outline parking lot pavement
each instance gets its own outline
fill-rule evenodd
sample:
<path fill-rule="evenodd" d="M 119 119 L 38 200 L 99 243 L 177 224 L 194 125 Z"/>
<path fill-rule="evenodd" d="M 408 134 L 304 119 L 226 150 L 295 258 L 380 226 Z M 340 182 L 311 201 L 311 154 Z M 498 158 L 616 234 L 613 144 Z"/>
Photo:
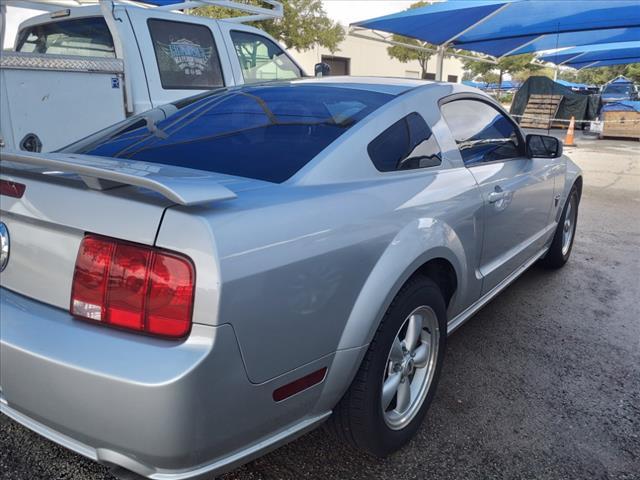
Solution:
<path fill-rule="evenodd" d="M 578 139 L 578 147 L 565 150 L 586 171 L 576 241 L 570 262 L 561 271 L 549 272 L 535 266 L 501 294 L 449 339 L 446 361 L 436 398 L 417 437 L 405 448 L 385 461 L 372 459 L 339 446 L 321 429 L 224 476 L 224 480 L 275 479 L 489 479 L 640 479 L 640 142 Z M 43 439 L 4 417 L 0 419 L 0 478 L 16 480 L 49 479 L 111 479 L 108 470 Z"/>

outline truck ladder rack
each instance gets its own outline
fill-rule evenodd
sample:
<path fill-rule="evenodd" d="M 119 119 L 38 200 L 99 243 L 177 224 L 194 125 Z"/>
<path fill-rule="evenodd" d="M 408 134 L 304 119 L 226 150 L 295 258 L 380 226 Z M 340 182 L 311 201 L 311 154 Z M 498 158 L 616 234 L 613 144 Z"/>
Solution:
<path fill-rule="evenodd" d="M 35 8 L 41 6 L 48 10 L 53 10 L 56 6 L 61 8 L 94 4 L 108 2 L 112 2 L 116 4 L 138 5 L 138 6 L 168 11 L 175 10 L 182 10 L 206 6 L 216 6 L 231 9 L 248 13 L 250 15 L 227 18 L 223 20 L 237 23 L 282 18 L 284 13 L 283 5 L 278 0 L 262 0 L 262 2 L 271 7 L 253 5 L 234 0 L 178 0 L 174 3 L 171 3 L 167 0 L 20 0 L 20 4 L 31 5 Z M 4 6 L 12 3 L 7 0 L 0 0 L 0 5 Z"/>
<path fill-rule="evenodd" d="M 157 6 L 156 8 L 160 10 L 176 10 L 201 7 L 206 6 L 217 6 L 250 13 L 246 16 L 226 18 L 225 21 L 229 21 L 239 23 L 250 21 L 255 21 L 282 18 L 283 14 L 283 5 L 279 2 L 275 0 L 261 0 L 266 4 L 271 5 L 272 8 L 261 7 L 232 0 L 187 0 L 173 4 Z"/>

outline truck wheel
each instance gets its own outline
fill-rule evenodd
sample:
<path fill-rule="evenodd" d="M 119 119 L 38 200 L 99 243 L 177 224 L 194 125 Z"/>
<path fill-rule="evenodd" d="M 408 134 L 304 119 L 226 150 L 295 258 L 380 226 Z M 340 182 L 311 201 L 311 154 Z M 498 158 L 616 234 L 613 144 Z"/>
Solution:
<path fill-rule="evenodd" d="M 550 247 L 545 257 L 541 260 L 541 264 L 545 267 L 551 269 L 556 269 L 560 268 L 566 263 L 570 256 L 575 236 L 579 203 L 577 190 L 574 185 L 570 193 L 564 208 Z"/>
<path fill-rule="evenodd" d="M 445 301 L 439 288 L 430 278 L 416 275 L 405 284 L 388 309 L 371 343 L 353 383 L 335 409 L 328 426 L 340 438 L 358 449 L 378 457 L 383 457 L 397 450 L 410 440 L 420 426 L 435 392 L 445 352 L 447 329 Z"/>

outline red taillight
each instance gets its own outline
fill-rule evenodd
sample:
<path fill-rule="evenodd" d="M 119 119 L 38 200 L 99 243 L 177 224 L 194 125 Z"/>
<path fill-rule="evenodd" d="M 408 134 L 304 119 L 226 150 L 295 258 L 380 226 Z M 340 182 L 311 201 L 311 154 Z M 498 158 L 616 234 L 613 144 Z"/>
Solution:
<path fill-rule="evenodd" d="M 166 254 L 155 256 L 150 275 L 146 314 L 146 328 L 150 333 L 173 336 L 181 336 L 189 329 L 191 320 L 191 312 L 193 293 L 193 270 L 191 264 L 179 257 Z"/>
<path fill-rule="evenodd" d="M 110 266 L 115 248 L 115 242 L 90 236 L 86 236 L 82 241 L 76 262 L 72 289 L 71 312 L 75 315 L 97 321 L 106 321 L 106 309 L 105 300 Z"/>
<path fill-rule="evenodd" d="M 150 260 L 153 252 L 149 249 L 127 244 L 121 244 L 116 247 L 112 260 L 109 276 L 107 302 L 107 317 L 110 324 L 136 330 L 143 330 L 144 326 L 145 301 L 148 291 Z"/>
<path fill-rule="evenodd" d="M 176 338 L 184 337 L 190 331 L 194 292 L 194 268 L 189 259 L 180 255 L 149 247 L 88 234 L 81 243 L 74 272 L 71 299 L 71 313 L 75 316 L 126 329 L 144 332 L 154 335 Z"/>
<path fill-rule="evenodd" d="M 16 198 L 21 198 L 26 190 L 26 186 L 23 184 L 11 181 L 5 180 L 0 180 L 0 194 Z"/>

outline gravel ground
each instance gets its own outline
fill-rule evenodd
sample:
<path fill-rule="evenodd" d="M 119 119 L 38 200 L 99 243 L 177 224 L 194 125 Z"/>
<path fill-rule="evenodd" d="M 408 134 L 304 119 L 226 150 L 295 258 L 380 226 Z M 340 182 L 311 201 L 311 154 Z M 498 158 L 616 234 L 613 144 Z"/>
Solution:
<path fill-rule="evenodd" d="M 321 428 L 225 476 L 223 480 L 275 479 L 488 479 L 640 479 L 640 241 L 640 143 L 578 139 L 579 147 L 566 150 L 585 170 L 585 185 L 580 211 L 577 236 L 571 260 L 561 271 L 549 272 L 534 266 L 450 338 L 444 369 L 436 398 L 417 437 L 405 448 L 384 461 L 375 460 L 339 446 Z M 2 416 L 0 420 L 0 478 L 16 480 L 55 479 L 113 479 L 107 469 L 57 446 Z"/>

